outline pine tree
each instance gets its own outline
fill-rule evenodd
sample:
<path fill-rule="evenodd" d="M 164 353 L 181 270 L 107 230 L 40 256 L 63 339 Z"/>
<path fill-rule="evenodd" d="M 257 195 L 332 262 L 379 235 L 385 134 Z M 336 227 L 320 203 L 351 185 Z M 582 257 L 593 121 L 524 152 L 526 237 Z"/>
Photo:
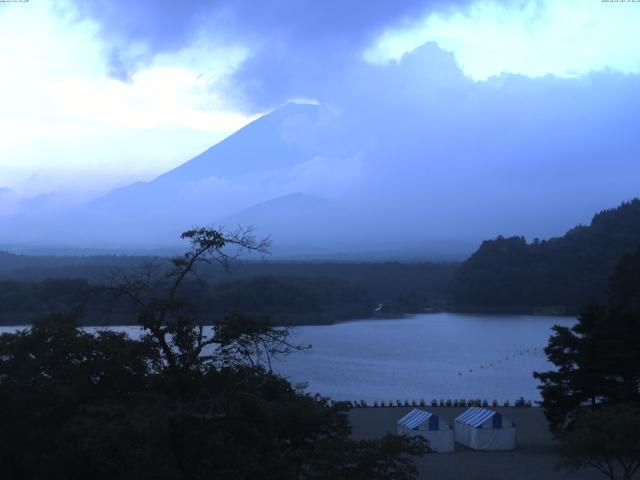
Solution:
<path fill-rule="evenodd" d="M 610 279 L 609 299 L 606 306 L 591 305 L 583 308 L 577 324 L 571 328 L 556 326 L 545 352 L 550 360 L 558 370 L 545 372 L 535 372 L 534 376 L 541 381 L 542 404 L 552 429 L 557 432 L 568 426 L 582 409 L 596 407 L 602 404 L 640 404 L 640 248 L 636 253 L 622 257 Z"/>

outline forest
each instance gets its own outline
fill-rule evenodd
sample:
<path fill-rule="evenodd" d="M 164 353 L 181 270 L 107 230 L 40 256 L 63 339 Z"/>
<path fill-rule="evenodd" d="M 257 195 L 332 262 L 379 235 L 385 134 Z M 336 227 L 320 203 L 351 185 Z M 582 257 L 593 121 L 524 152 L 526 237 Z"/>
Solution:
<path fill-rule="evenodd" d="M 634 251 L 640 243 L 640 200 L 634 199 L 615 208 L 602 211 L 596 214 L 589 225 L 574 227 L 563 236 L 546 240 L 535 239 L 529 243 L 522 237 L 499 237 L 494 240 L 486 240 L 456 271 L 450 287 L 450 301 L 453 308 L 470 311 L 503 311 L 575 314 L 581 306 L 593 302 L 601 302 L 606 299 L 608 278 L 620 258 Z"/>
<path fill-rule="evenodd" d="M 576 315 L 582 305 L 606 300 L 608 277 L 619 259 L 640 245 L 640 200 L 634 199 L 617 207 L 596 213 L 589 225 L 575 227 L 561 237 L 528 242 L 524 237 L 500 237 L 485 241 L 465 262 L 296 262 L 247 260 L 233 265 L 228 271 L 204 264 L 199 276 L 185 285 L 193 302 L 212 325 L 232 312 L 242 311 L 259 318 L 267 317 L 277 325 L 322 324 L 351 319 L 370 318 L 379 303 L 386 314 L 417 313 L 438 310 Z M 45 315 L 56 312 L 81 314 L 83 324 L 104 325 L 131 324 L 136 313 L 131 303 L 115 299 L 109 286 L 115 275 L 152 265 L 161 270 L 169 267 L 169 258 L 107 255 L 99 256 L 35 256 L 0 253 L 0 324 L 9 325 L 29 324 Z"/>
<path fill-rule="evenodd" d="M 280 325 L 318 324 L 358 318 L 369 318 L 378 303 L 383 303 L 387 312 L 402 313 L 419 312 L 428 307 L 441 307 L 447 303 L 447 288 L 457 264 L 423 262 L 419 263 L 277 262 L 246 262 L 235 263 L 228 272 L 205 264 L 198 278 L 185 285 L 193 302 L 205 315 L 208 323 L 214 323 L 229 314 L 240 310 L 258 317 L 270 317 L 271 321 Z M 83 324 L 103 325 L 132 324 L 136 310 L 125 301 L 115 299 L 109 287 L 114 275 L 135 270 L 153 262 L 159 269 L 167 268 L 169 260 L 164 258 L 112 256 L 64 257 L 37 257 L 4 253 L 0 259 L 0 325 L 28 324 L 49 313 L 62 312 L 81 313 Z"/>

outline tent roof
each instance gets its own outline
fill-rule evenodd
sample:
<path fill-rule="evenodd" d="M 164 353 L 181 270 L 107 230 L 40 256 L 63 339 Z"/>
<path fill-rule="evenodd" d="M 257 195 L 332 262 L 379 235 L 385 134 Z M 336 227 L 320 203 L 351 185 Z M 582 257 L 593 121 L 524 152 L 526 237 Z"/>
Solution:
<path fill-rule="evenodd" d="M 429 412 L 422 410 L 418 409 L 414 409 L 399 420 L 397 423 L 410 429 L 416 428 L 428 421 L 433 414 Z"/>
<path fill-rule="evenodd" d="M 491 418 L 495 415 L 499 415 L 495 411 L 487 409 L 476 407 L 471 407 L 464 412 L 455 419 L 456 422 L 460 422 L 474 427 L 478 427 L 482 425 L 485 421 Z"/>

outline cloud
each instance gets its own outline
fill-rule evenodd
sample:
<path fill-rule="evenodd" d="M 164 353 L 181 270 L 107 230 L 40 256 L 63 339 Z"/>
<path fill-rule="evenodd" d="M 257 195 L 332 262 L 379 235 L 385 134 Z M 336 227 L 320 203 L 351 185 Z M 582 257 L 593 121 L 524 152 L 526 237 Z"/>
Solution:
<path fill-rule="evenodd" d="M 197 37 L 215 39 L 215 43 L 240 43 L 247 53 L 232 74 L 233 93 L 227 92 L 237 108 L 253 113 L 265 111 L 292 98 L 302 97 L 325 101 L 332 95 L 331 88 L 363 57 L 372 64 L 387 64 L 431 41 L 453 53 L 466 74 L 477 81 L 503 72 L 534 76 L 574 76 L 608 68 L 627 73 L 640 72 L 640 55 L 635 47 L 640 41 L 637 25 L 640 21 L 640 10 L 636 5 L 577 0 L 515 0 L 500 2 L 493 0 L 414 0 L 399 2 L 372 0 L 366 2 L 277 0 L 269 3 L 246 0 L 182 3 L 145 0 L 138 2 L 76 0 L 82 15 L 100 25 L 100 35 L 110 47 L 111 68 L 130 79 L 134 72 L 153 61 L 157 54 L 177 51 L 194 42 Z"/>
<path fill-rule="evenodd" d="M 0 10 L 0 55 L 3 60 L 3 74 L 0 78 L 0 127 L 6 136 L 0 144 L 0 158 L 9 182 L 19 195 L 28 196 L 52 189 L 68 192 L 67 186 L 72 183 L 76 192 L 86 196 L 135 179 L 152 177 L 180 163 L 246 124 L 252 117 L 240 113 L 227 101 L 225 82 L 246 56 L 246 50 L 238 43 L 219 43 L 214 39 L 195 35 L 188 45 L 155 55 L 123 81 L 109 75 L 110 47 L 100 35 L 101 28 L 95 19 L 80 17 L 73 3 L 63 2 L 32 2 L 28 4 L 8 4 Z M 32 179 L 31 171 L 37 171 L 42 182 Z"/>
<path fill-rule="evenodd" d="M 243 155 L 228 149 L 224 159 L 243 159 L 244 163 L 234 166 L 244 174 L 216 176 L 215 167 L 185 183 L 183 177 L 170 186 L 165 181 L 153 183 L 151 202 L 140 196 L 127 197 L 118 208 L 106 208 L 106 218 L 89 215 L 96 227 L 89 228 L 75 217 L 67 217 L 69 229 L 61 229 L 57 216 L 53 227 L 65 236 L 80 224 L 89 241 L 171 242 L 182 227 L 211 221 L 256 203 L 294 192 L 327 196 L 340 205 L 342 217 L 304 232 L 309 235 L 330 233 L 334 243 L 356 252 L 361 247 L 402 250 L 409 244 L 417 251 L 436 252 L 435 247 L 463 252 L 475 247 L 480 240 L 501 234 L 545 237 L 562 233 L 575 223 L 588 221 L 593 212 L 638 195 L 640 145 L 634 120 L 640 108 L 640 76 L 605 71 L 572 78 L 540 77 L 507 74 L 476 83 L 462 72 L 454 55 L 431 43 L 412 50 L 399 61 L 383 66 L 356 62 L 342 72 L 342 81 L 327 79 L 330 100 L 321 104 L 312 123 L 295 115 L 291 121 L 283 121 L 284 128 L 254 131 L 260 125 L 272 125 L 267 119 L 244 132 L 241 143 L 235 144 Z M 261 156 L 248 155 L 244 145 L 252 146 L 249 151 L 278 151 L 277 144 L 300 140 L 310 153 L 309 160 L 299 159 L 276 168 Z M 32 228 L 27 232 L 35 238 L 54 238 Z"/>
<path fill-rule="evenodd" d="M 202 17 L 210 8 L 210 2 L 181 2 L 157 0 L 139 0 L 135 2 L 99 0 L 77 0 L 72 3 L 75 16 L 83 21 L 89 20 L 95 23 L 101 37 L 105 42 L 108 59 L 108 74 L 121 80 L 128 80 L 136 70 L 153 61 L 153 57 L 158 53 L 176 52 L 195 41 Z"/>
<path fill-rule="evenodd" d="M 215 2 L 182 2 L 146 0 L 132 3 L 124 0 L 76 0 L 83 17 L 91 19 L 100 25 L 100 34 L 111 47 L 111 67 L 119 78 L 130 78 L 133 72 L 147 64 L 159 53 L 173 52 L 193 42 L 195 37 L 216 38 L 218 42 L 240 42 L 247 50 L 247 57 L 233 74 L 236 106 L 251 113 L 262 112 L 295 97 L 316 98 L 324 93 L 323 86 L 328 77 L 336 78 L 358 58 L 362 50 L 384 29 L 405 19 L 451 5 L 466 4 L 469 0 L 409 0 L 401 2 L 391 2 L 384 0 L 350 1 L 337 0 L 313 1 L 276 0 L 268 2 L 258 2 L 251 0 L 222 0 Z"/>
<path fill-rule="evenodd" d="M 39 210 L 47 207 L 51 205 L 56 199 L 56 195 L 53 191 L 48 193 L 44 193 L 33 197 L 22 199 L 19 203 L 19 207 L 28 210 L 35 209 Z"/>
<path fill-rule="evenodd" d="M 409 20 L 405 25 L 388 29 L 364 52 L 365 59 L 374 64 L 385 64 L 395 61 L 427 42 L 435 42 L 442 48 L 454 53 L 458 62 L 466 74 L 476 80 L 483 80 L 502 73 L 512 73 L 536 77 L 550 75 L 568 77 L 609 69 L 625 73 L 640 74 L 640 50 L 636 47 L 640 42 L 640 9 L 637 5 L 578 0 L 556 1 L 552 0 L 503 2 L 491 0 L 479 0 L 466 7 L 445 12 L 431 12 L 422 18 Z"/>
<path fill-rule="evenodd" d="M 14 193 L 12 189 L 8 187 L 0 187 L 0 217 L 12 213 L 14 210 L 16 205 L 16 201 Z"/>

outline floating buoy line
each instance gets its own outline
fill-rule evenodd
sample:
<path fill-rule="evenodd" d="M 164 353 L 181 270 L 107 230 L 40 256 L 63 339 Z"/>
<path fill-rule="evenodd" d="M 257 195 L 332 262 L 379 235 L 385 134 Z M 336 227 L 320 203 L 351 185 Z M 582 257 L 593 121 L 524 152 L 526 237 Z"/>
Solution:
<path fill-rule="evenodd" d="M 515 358 L 529 354 L 537 353 L 544 350 L 536 347 L 533 348 L 523 349 L 516 352 L 512 354 L 501 358 L 487 364 L 481 364 L 476 370 L 484 369 L 488 369 L 490 368 L 511 360 Z M 474 373 L 474 369 L 470 368 L 467 373 L 469 374 Z M 463 375 L 463 371 L 459 371 L 457 375 L 461 376 Z"/>

